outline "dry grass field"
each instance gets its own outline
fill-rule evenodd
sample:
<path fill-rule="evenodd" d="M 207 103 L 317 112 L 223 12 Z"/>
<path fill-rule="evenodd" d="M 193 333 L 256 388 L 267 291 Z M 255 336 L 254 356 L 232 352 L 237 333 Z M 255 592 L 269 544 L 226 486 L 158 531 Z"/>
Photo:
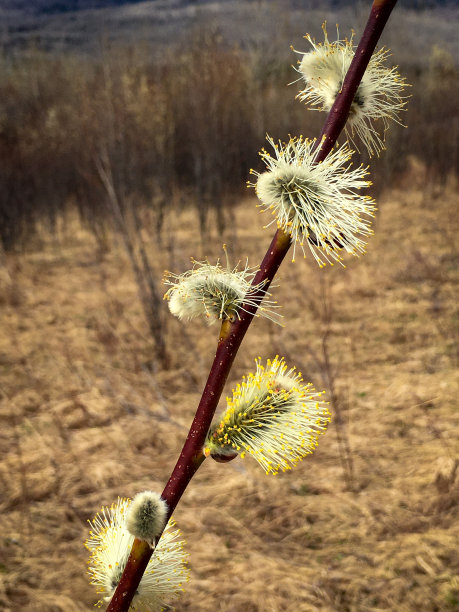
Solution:
<path fill-rule="evenodd" d="M 176 607 L 178 612 L 440 611 L 459 610 L 459 575 L 458 362 L 457 328 L 458 233 L 457 198 L 451 185 L 440 193 L 422 186 L 423 169 L 413 170 L 401 187 L 383 196 L 367 256 L 319 272 L 313 258 L 284 261 L 273 294 L 282 306 L 285 328 L 257 318 L 243 344 L 227 386 L 227 394 L 243 373 L 252 370 L 254 357 L 282 355 L 319 388 L 329 387 L 323 356 L 325 338 L 341 420 L 336 415 L 317 452 L 292 471 L 272 478 L 249 458 L 224 465 L 206 460 L 174 514 L 186 537 L 192 577 Z M 200 323 L 185 326 L 169 316 L 167 334 L 172 366 L 166 372 L 157 367 L 128 258 L 115 240 L 104 256 L 97 255 L 93 237 L 70 218 L 56 242 L 44 237 L 39 249 L 8 257 L 1 271 L 0 316 L 0 489 L 0 609 L 4 611 L 69 612 L 91 610 L 97 598 L 85 575 L 87 519 L 120 496 L 130 496 L 147 487 L 161 491 L 177 458 L 213 356 L 218 329 Z M 230 236 L 213 236 L 203 249 L 193 212 L 176 210 L 166 219 L 164 251 L 154 256 L 158 279 L 165 267 L 177 272 L 188 268 L 189 256 L 217 258 L 226 239 L 234 262 L 240 259 L 256 266 L 270 239 L 271 231 L 262 229 L 263 221 L 250 198 L 237 205 Z M 346 457 L 337 441 L 337 424 L 349 447 Z M 343 475 L 343 461 L 352 462 L 352 474 Z"/>

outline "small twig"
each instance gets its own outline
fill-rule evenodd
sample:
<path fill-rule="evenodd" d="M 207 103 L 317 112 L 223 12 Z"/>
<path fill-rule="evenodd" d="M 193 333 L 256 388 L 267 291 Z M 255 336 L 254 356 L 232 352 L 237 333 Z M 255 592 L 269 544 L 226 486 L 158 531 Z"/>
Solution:
<path fill-rule="evenodd" d="M 344 477 L 348 488 L 352 489 L 354 474 L 353 459 L 348 435 L 343 423 L 343 417 L 341 409 L 341 402 L 335 383 L 338 370 L 332 364 L 329 347 L 329 340 L 331 333 L 331 325 L 333 318 L 333 304 L 329 294 L 325 276 L 321 273 L 319 280 L 321 290 L 320 301 L 319 305 L 314 301 L 310 300 L 310 308 L 322 323 L 321 340 L 321 349 L 320 356 L 309 344 L 306 349 L 316 366 L 320 370 L 324 385 L 328 388 L 331 408 L 334 416 L 333 423 L 335 429 L 339 455 Z"/>
<path fill-rule="evenodd" d="M 352 489 L 354 474 L 353 460 L 350 445 L 349 438 L 343 423 L 343 417 L 341 409 L 341 401 L 335 387 L 336 372 L 331 363 L 328 340 L 331 332 L 331 324 L 333 316 L 333 312 L 332 303 L 329 297 L 325 283 L 321 275 L 323 324 L 324 322 L 325 326 L 322 337 L 322 355 L 323 359 L 322 366 L 328 388 L 330 392 L 330 403 L 335 417 L 333 420 L 338 445 L 338 449 L 343 470 L 343 475 L 349 489 Z"/>
<path fill-rule="evenodd" d="M 11 408 L 10 413 L 13 424 L 13 435 L 19 464 L 21 495 L 20 500 L 24 531 L 21 535 L 24 541 L 28 541 L 32 532 L 32 519 L 30 510 L 30 506 L 28 503 L 28 491 L 27 474 L 19 429 L 18 412 L 18 408 L 4 390 L 0 386 L 0 395 L 7 401 Z M 22 552 L 26 555 L 25 551 Z"/>
<path fill-rule="evenodd" d="M 163 366 L 167 368 L 169 359 L 164 340 L 164 328 L 160 313 L 161 299 L 155 284 L 150 262 L 147 256 L 140 232 L 140 221 L 134 207 L 130 204 L 130 211 L 134 221 L 140 255 L 140 264 L 136 256 L 134 243 L 128 227 L 126 216 L 127 200 L 123 196 L 119 196 L 115 187 L 112 169 L 107 150 L 104 148 L 101 152 L 100 156 L 95 158 L 95 164 L 106 192 L 117 230 L 121 236 L 135 275 L 139 296 L 155 345 L 156 353 Z"/>

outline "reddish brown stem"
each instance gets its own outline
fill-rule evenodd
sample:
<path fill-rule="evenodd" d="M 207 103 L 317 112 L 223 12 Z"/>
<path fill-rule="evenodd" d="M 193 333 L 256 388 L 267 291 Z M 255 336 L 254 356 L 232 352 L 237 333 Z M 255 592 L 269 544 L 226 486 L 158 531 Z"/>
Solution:
<path fill-rule="evenodd" d="M 256 311 L 256 306 L 248 306 L 242 312 L 240 318 L 227 326 L 223 326 L 214 361 L 198 408 L 180 457 L 162 495 L 167 502 L 171 513 L 172 513 L 187 485 L 200 463 L 196 465 L 202 455 L 202 448 L 226 380 L 237 352 Z M 263 290 L 254 295 L 254 299 L 261 301 L 290 246 L 290 237 L 279 229 L 275 235 L 262 263 L 261 267 L 254 280 L 255 284 L 264 281 Z"/>
<path fill-rule="evenodd" d="M 218 403 L 230 370 L 238 350 L 257 309 L 253 306 L 247 306 L 241 313 L 240 319 L 233 322 L 225 321 L 222 327 L 215 357 L 198 408 L 179 458 L 162 494 L 168 505 L 170 517 L 189 483 L 204 459 L 202 449 Z M 375 0 L 363 35 L 343 84 L 342 90 L 338 96 L 328 116 L 318 142 L 317 162 L 323 161 L 334 145 L 346 122 L 355 93 L 386 23 L 397 0 Z M 148 545 L 135 539 L 126 567 L 106 612 L 127 612 L 152 553 Z M 279 228 L 276 233 L 256 275 L 252 284 L 264 283 L 263 289 L 257 295 L 260 301 L 269 286 L 291 245 L 291 238 Z"/>

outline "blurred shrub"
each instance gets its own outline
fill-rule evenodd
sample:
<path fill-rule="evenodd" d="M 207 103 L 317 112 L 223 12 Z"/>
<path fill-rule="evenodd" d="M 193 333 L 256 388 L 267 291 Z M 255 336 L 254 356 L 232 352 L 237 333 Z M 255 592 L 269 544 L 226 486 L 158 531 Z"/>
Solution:
<path fill-rule="evenodd" d="M 70 206 L 76 206 L 81 217 L 101 240 L 113 220 L 100 173 L 100 161 L 111 168 L 114 185 L 121 199 L 150 207 L 156 217 L 156 230 L 160 232 L 164 216 L 172 197 L 197 208 L 202 234 L 207 231 L 209 209 L 214 209 L 219 232 L 224 230 L 231 204 L 242 195 L 250 167 L 261 167 L 257 154 L 268 132 L 275 138 L 285 138 L 290 134 L 318 135 L 323 118 L 321 113 L 309 112 L 294 98 L 298 88 L 285 85 L 297 77 L 287 62 L 280 61 L 269 47 L 243 50 L 226 46 L 217 32 L 191 35 L 185 52 L 155 57 L 140 44 L 128 50 L 124 47 L 106 48 L 102 54 L 92 58 L 69 54 L 47 54 L 33 49 L 0 58 L 0 240 L 5 249 L 27 246 L 38 221 L 47 223 L 52 232 L 59 216 Z M 388 134 L 388 151 L 371 163 L 375 184 L 388 185 L 403 172 L 408 153 L 414 154 L 426 165 L 428 180 L 444 182 L 451 172 L 457 173 L 457 149 L 459 76 L 452 59 L 444 50 L 433 48 L 429 65 L 409 68 L 408 80 L 414 85 L 406 120 L 409 130 L 394 125 Z"/>
<path fill-rule="evenodd" d="M 449 173 L 457 173 L 459 169 L 458 145 L 459 133 L 459 72 L 450 53 L 441 48 L 434 46 L 431 53 L 428 66 L 415 86 L 413 95 L 416 99 L 412 109 L 411 120 L 420 127 L 415 132 L 414 152 L 422 152 L 421 157 L 426 163 L 429 175 L 432 180 L 438 179 L 441 183 L 445 183 Z"/>

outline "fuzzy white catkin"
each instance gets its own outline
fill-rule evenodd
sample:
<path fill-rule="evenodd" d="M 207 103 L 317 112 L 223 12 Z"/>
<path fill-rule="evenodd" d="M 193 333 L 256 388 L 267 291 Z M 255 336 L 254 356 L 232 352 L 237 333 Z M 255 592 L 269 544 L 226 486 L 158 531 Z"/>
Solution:
<path fill-rule="evenodd" d="M 262 148 L 260 155 L 268 168 L 265 173 L 250 170 L 257 178 L 256 183 L 247 183 L 255 188 L 264 211 L 271 211 L 278 226 L 291 235 L 293 242 L 293 261 L 295 257 L 296 244 L 304 251 L 305 244 L 321 267 L 328 263 L 332 265 L 334 261 L 344 265 L 341 252 L 356 256 L 365 252 L 366 243 L 363 238 L 372 234 L 371 222 L 375 209 L 372 198 L 358 192 L 371 184 L 365 178 L 369 171 L 362 166 L 351 169 L 350 162 L 353 152 L 346 144 L 332 151 L 320 164 L 315 161 L 316 141 L 292 136 L 287 143 L 277 142 L 266 136 L 273 150 L 272 154 Z"/>
<path fill-rule="evenodd" d="M 136 495 L 133 499 L 126 516 L 126 526 L 130 534 L 153 545 L 155 538 L 160 535 L 164 528 L 166 523 L 168 509 L 167 504 L 161 497 L 159 493 L 148 491 L 144 491 Z"/>
<path fill-rule="evenodd" d="M 194 267 L 182 274 L 175 274 L 167 272 L 164 280 L 165 284 L 172 285 L 163 298 L 168 300 L 169 309 L 172 314 L 185 321 L 203 316 L 211 323 L 217 320 L 233 319 L 240 319 L 241 313 L 248 306 L 258 309 L 257 316 L 263 316 L 278 323 L 280 315 L 276 315 L 273 311 L 277 307 L 276 303 L 266 298 L 271 295 L 263 290 L 264 283 L 252 285 L 258 268 L 250 268 L 247 263 L 242 269 L 238 270 L 237 266 L 231 270 L 228 263 L 226 268 L 221 267 L 218 261 L 215 266 L 206 262 L 194 261 Z"/>
<path fill-rule="evenodd" d="M 401 125 L 400 112 L 405 110 L 408 97 L 401 94 L 408 85 L 395 66 L 387 68 L 386 61 L 390 55 L 387 49 L 381 48 L 373 54 L 356 92 L 350 109 L 346 131 L 349 141 L 354 143 L 354 136 L 357 135 L 363 143 L 371 156 L 385 149 L 385 133 L 389 126 L 389 121 L 394 121 Z M 353 38 L 329 42 L 325 24 L 323 28 L 325 38 L 323 43 L 317 43 L 308 35 L 304 36 L 314 48 L 303 54 L 298 69 L 304 82 L 304 89 L 296 96 L 314 110 L 329 111 L 341 91 L 344 80 L 355 54 Z M 380 134 L 381 123 L 383 128 L 383 134 Z"/>
<path fill-rule="evenodd" d="M 126 518 L 132 500 L 119 498 L 109 507 L 103 507 L 89 523 L 90 531 L 85 544 L 91 554 L 88 569 L 92 584 L 96 587 L 100 598 L 96 605 L 99 609 L 111 599 L 126 566 L 134 540 L 134 535 L 130 534 L 126 526 Z M 169 520 L 168 524 L 155 547 L 155 553 L 148 562 L 147 569 L 142 577 L 133 600 L 132 609 L 144 612 L 159 612 L 169 609 L 166 601 L 177 598 L 183 590 L 183 584 L 188 581 L 187 554 L 184 549 L 184 544 L 180 530 L 175 528 L 175 521 Z M 159 494 L 153 494 L 157 501 Z"/>

